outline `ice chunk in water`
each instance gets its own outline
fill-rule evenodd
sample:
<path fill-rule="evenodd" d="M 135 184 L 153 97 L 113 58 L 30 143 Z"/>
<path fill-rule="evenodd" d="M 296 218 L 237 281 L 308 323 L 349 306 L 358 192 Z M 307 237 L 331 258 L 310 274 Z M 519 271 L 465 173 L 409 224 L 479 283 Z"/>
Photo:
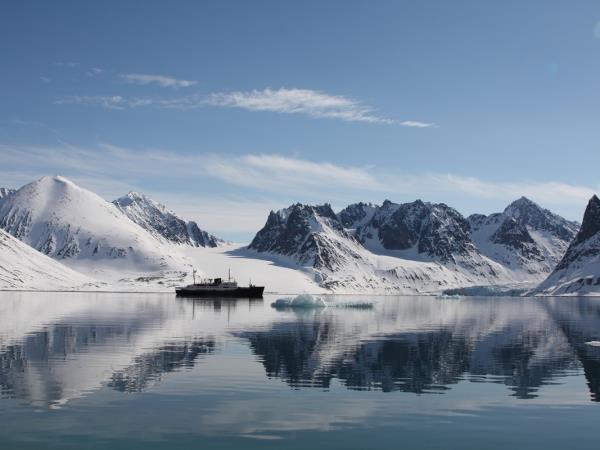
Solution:
<path fill-rule="evenodd" d="M 308 294 L 302 294 L 292 298 L 281 298 L 272 303 L 271 306 L 275 308 L 322 308 L 328 306 L 325 302 L 321 297 L 315 296 Z"/>

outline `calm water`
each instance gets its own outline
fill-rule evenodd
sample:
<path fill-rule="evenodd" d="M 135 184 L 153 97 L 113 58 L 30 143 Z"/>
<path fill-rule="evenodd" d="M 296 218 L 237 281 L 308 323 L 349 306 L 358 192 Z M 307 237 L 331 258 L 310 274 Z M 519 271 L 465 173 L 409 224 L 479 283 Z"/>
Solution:
<path fill-rule="evenodd" d="M 320 311 L 276 311 L 269 306 L 273 298 L 257 301 L 179 300 L 170 295 L 0 293 L 0 449 L 78 448 L 143 449 L 217 448 L 464 449 L 597 449 L 600 412 L 600 348 L 584 344 L 600 338 L 600 299 L 487 299 L 377 298 L 374 310 L 330 308 Z"/>

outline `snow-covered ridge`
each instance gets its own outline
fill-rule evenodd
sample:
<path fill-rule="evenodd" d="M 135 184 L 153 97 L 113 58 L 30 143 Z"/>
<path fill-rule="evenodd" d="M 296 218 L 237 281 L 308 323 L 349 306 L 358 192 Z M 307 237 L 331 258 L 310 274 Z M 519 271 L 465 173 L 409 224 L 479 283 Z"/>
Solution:
<path fill-rule="evenodd" d="M 113 201 L 117 208 L 130 218 L 134 222 L 156 237 L 177 244 L 189 245 L 195 247 L 215 247 L 225 242 L 214 236 L 199 228 L 196 222 L 183 220 L 172 211 L 142 194 L 132 191 L 125 196 Z"/>
<path fill-rule="evenodd" d="M 534 290 L 535 294 L 554 295 L 600 295 L 600 199 L 594 195 L 589 201 L 585 211 L 581 227 L 575 238 L 568 248 L 564 256 L 551 275 Z"/>

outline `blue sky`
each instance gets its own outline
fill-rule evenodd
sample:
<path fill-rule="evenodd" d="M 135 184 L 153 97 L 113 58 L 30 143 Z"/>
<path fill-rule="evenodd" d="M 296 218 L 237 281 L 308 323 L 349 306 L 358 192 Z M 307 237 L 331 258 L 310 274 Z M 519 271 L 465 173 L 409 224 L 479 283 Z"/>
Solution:
<path fill-rule="evenodd" d="M 145 192 L 208 229 L 231 239 L 247 239 L 264 222 L 268 210 L 296 202 L 330 202 L 338 209 L 354 201 L 411 201 L 417 198 L 451 204 L 464 214 L 497 211 L 522 194 L 572 219 L 580 218 L 588 197 L 599 191 L 600 3 L 593 1 L 508 1 L 246 2 L 44 2 L 3 2 L 0 7 L 0 161 L 0 185 L 16 187 L 45 174 L 62 174 L 110 199 L 134 189 Z"/>

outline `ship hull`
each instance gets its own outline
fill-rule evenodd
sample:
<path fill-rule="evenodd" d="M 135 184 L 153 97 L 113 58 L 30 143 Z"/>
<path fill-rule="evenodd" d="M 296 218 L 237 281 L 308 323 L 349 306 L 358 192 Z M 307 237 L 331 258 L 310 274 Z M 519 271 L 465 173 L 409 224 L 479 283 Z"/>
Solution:
<path fill-rule="evenodd" d="M 186 297 L 226 297 L 233 298 L 231 297 L 244 298 L 263 298 L 264 286 L 252 286 L 250 287 L 240 287 L 233 289 L 216 289 L 207 288 L 199 289 L 183 287 L 179 288 L 176 288 L 176 295 Z"/>

